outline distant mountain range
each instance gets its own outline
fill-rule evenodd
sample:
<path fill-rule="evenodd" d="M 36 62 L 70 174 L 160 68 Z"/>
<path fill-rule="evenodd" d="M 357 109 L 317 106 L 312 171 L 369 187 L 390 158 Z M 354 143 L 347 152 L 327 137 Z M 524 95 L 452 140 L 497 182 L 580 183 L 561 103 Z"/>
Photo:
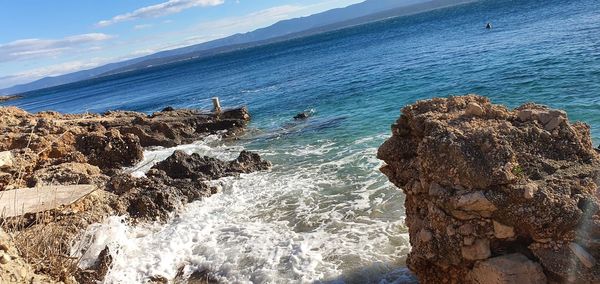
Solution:
<path fill-rule="evenodd" d="M 309 16 L 281 21 L 271 26 L 246 33 L 233 35 L 228 37 L 186 47 L 174 49 L 120 62 L 108 64 L 100 67 L 52 77 L 48 77 L 29 83 L 23 84 L 0 90 L 0 94 L 8 95 L 27 92 L 119 73 L 143 69 L 149 67 L 197 58 L 209 56 L 220 53 L 272 43 L 334 30 L 393 17 L 419 13 L 449 6 L 476 1 L 477 0 L 368 0 L 363 2 L 343 8 L 334 9 Z"/>

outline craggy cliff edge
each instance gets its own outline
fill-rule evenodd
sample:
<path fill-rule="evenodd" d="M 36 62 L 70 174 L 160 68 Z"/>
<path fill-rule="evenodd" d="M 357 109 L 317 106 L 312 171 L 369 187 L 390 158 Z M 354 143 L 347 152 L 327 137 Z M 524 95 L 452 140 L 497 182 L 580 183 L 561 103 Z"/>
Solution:
<path fill-rule="evenodd" d="M 600 156 L 592 144 L 589 127 L 583 123 L 570 123 L 565 112 L 533 104 L 527 104 L 511 111 L 502 106 L 491 104 L 487 98 L 470 95 L 420 101 L 403 109 L 401 117 L 392 127 L 392 137 L 379 148 L 378 157 L 386 163 L 381 170 L 397 186 L 405 192 L 406 222 L 409 228 L 412 250 L 407 261 L 409 267 L 423 283 L 600 283 L 600 219 L 599 210 Z"/>
<path fill-rule="evenodd" d="M 0 282 L 23 283 L 36 282 L 95 283 L 102 280 L 111 265 L 111 253 L 107 248 L 99 254 L 97 262 L 90 267 L 78 268 L 78 260 L 71 250 L 74 239 L 88 226 L 112 215 L 127 215 L 132 222 L 163 221 L 175 210 L 185 204 L 212 195 L 217 191 L 205 182 L 227 176 L 268 169 L 271 165 L 256 154 L 243 151 L 235 161 L 225 161 L 177 151 L 167 159 L 157 164 L 142 178 L 133 177 L 123 169 L 143 161 L 143 147 L 158 146 L 169 147 L 200 140 L 211 134 L 233 137 L 243 131 L 250 117 L 246 108 L 228 110 L 215 114 L 191 110 L 167 108 L 151 115 L 134 112 L 110 112 L 103 114 L 61 114 L 54 112 L 29 113 L 14 107 L 0 108 L 0 195 L 5 190 L 27 187 L 65 186 L 79 184 L 90 184 L 96 187 L 96 191 L 71 205 L 40 213 L 7 218 L 0 213 Z M 159 276 L 148 280 L 158 282 L 169 281 Z"/>

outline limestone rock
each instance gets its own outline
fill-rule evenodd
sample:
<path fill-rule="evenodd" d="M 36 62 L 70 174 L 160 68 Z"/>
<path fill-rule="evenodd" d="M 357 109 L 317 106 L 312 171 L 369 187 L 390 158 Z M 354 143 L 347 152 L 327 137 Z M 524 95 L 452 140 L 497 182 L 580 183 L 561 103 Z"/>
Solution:
<path fill-rule="evenodd" d="M 466 245 L 461 248 L 462 255 L 465 259 L 470 260 L 481 260 L 489 258 L 491 256 L 490 245 L 489 240 L 485 239 L 478 239 L 470 245 Z"/>
<path fill-rule="evenodd" d="M 577 259 L 575 276 L 590 283 L 600 283 L 600 269 L 597 264 L 590 268 L 593 259 L 600 259 L 600 207 L 599 197 L 600 171 L 600 153 L 592 145 L 590 127 L 583 123 L 570 123 L 565 112 L 530 103 L 512 110 L 493 104 L 486 98 L 473 95 L 419 101 L 402 109 L 401 117 L 392 126 L 392 136 L 378 150 L 377 157 L 385 162 L 381 170 L 398 188 L 405 188 L 406 223 L 409 228 L 412 249 L 406 263 L 422 283 L 468 283 L 467 276 L 476 262 L 492 256 L 498 257 L 516 252 L 537 257 L 549 281 L 566 282 L 573 276 L 570 260 Z M 423 228 L 435 233 L 435 237 L 427 243 L 421 242 L 423 236 L 418 237 Z M 575 239 L 584 251 L 577 249 L 578 256 L 566 245 Z"/>
<path fill-rule="evenodd" d="M 466 195 L 459 196 L 455 204 L 456 208 L 463 210 L 470 211 L 486 211 L 491 212 L 497 209 L 495 205 L 488 200 L 482 192 L 473 192 L 475 193 L 464 194 Z"/>
<path fill-rule="evenodd" d="M 469 276 L 474 283 L 481 284 L 511 284 L 515 283 L 524 284 L 544 284 L 548 282 L 542 268 L 539 264 L 528 259 L 521 254 L 510 254 L 502 256 L 488 259 L 488 260 L 477 263 L 469 274 Z"/>
<path fill-rule="evenodd" d="M 467 105 L 466 112 L 465 110 L 466 115 L 477 116 L 481 116 L 485 114 L 485 113 L 482 107 L 478 104 L 474 102 L 472 102 Z"/>
<path fill-rule="evenodd" d="M 506 239 L 511 238 L 515 236 L 514 228 L 500 223 L 494 220 L 493 222 L 494 234 L 496 238 L 501 239 Z"/>
<path fill-rule="evenodd" d="M 13 154 L 9 151 L 2 151 L 4 152 L 0 152 L 0 169 L 11 167 L 12 167 L 14 163 L 14 159 Z"/>

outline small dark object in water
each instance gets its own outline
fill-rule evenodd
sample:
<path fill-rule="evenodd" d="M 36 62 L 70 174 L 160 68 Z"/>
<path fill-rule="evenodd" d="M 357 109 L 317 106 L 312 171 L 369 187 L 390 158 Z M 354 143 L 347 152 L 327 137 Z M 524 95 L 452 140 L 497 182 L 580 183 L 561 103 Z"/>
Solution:
<path fill-rule="evenodd" d="M 170 106 L 169 106 L 165 108 L 161 111 L 164 112 L 168 112 L 176 110 L 172 107 Z"/>
<path fill-rule="evenodd" d="M 310 112 L 301 112 L 303 113 L 299 113 L 295 116 L 294 117 L 295 120 L 304 120 L 309 118 L 310 116 Z"/>
<path fill-rule="evenodd" d="M 492 29 L 493 28 L 491 23 L 488 22 L 486 25 L 486 29 Z"/>

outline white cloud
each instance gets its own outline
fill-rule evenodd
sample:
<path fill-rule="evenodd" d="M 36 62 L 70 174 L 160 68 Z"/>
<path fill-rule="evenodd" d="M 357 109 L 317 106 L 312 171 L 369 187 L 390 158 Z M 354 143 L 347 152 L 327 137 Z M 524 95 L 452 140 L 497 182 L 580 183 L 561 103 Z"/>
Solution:
<path fill-rule="evenodd" d="M 134 30 L 140 30 L 150 28 L 154 26 L 151 24 L 139 24 L 141 25 L 136 25 L 134 26 Z"/>
<path fill-rule="evenodd" d="M 111 62 L 115 58 L 94 58 L 84 61 L 71 61 L 53 65 L 39 68 L 36 68 L 24 71 L 8 76 L 0 77 L 0 88 L 9 87 L 15 85 L 29 82 L 49 76 L 56 76 L 73 72 L 92 68 Z"/>
<path fill-rule="evenodd" d="M 311 6 L 282 5 L 262 10 L 238 17 L 230 17 L 208 22 L 201 23 L 199 26 L 200 29 L 205 30 L 217 31 L 220 33 L 225 34 L 235 32 L 245 32 L 254 29 L 272 24 L 278 21 L 291 18 L 294 14 L 306 9 Z"/>
<path fill-rule="evenodd" d="M 0 62 L 46 57 L 58 56 L 77 47 L 83 47 L 95 44 L 113 38 L 112 36 L 101 33 L 90 33 L 88 34 L 84 34 L 71 36 L 60 39 L 26 39 L 18 40 L 4 44 L 0 44 Z M 98 48 L 97 46 L 89 48 Z"/>
<path fill-rule="evenodd" d="M 210 6 L 215 6 L 223 4 L 225 0 L 169 0 L 169 1 L 154 5 L 141 8 L 131 12 L 115 16 L 108 20 L 103 20 L 95 24 L 99 27 L 105 27 L 117 23 L 142 18 L 154 18 L 177 13 L 190 8 L 201 6 L 201 7 Z"/>

